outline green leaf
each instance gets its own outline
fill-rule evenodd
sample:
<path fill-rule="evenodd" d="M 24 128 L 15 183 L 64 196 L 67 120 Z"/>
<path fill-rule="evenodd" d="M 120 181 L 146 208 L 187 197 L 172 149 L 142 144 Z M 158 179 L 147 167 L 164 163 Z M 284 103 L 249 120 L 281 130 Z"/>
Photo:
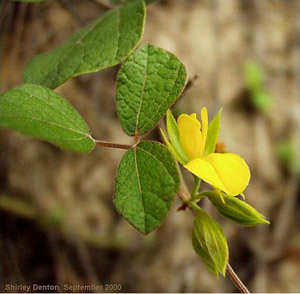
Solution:
<path fill-rule="evenodd" d="M 24 81 L 30 83 L 41 84 L 52 89 L 56 88 L 70 78 L 84 74 L 100 71 L 118 64 L 131 54 L 139 42 L 142 36 L 145 18 L 145 3 L 141 0 L 128 2 L 126 5 L 113 9 L 106 13 L 101 14 L 96 20 L 83 29 L 75 33 L 63 44 L 50 52 L 36 56 L 26 68 L 24 74 Z"/>
<path fill-rule="evenodd" d="M 224 203 L 220 196 L 217 192 L 213 191 L 208 191 L 206 192 L 202 192 L 200 195 L 207 196 L 212 203 L 218 210 L 223 216 L 228 218 L 234 222 L 246 226 L 252 226 L 260 224 L 269 224 L 269 223 L 262 214 L 261 214 L 254 208 L 252 206 L 237 198 L 232 196 L 229 196 L 223 193 L 223 197 Z"/>
<path fill-rule="evenodd" d="M 123 216 L 127 220 L 139 231 L 146 234 L 161 226 L 164 221 L 179 187 L 179 176 L 176 163 L 167 148 L 163 145 L 159 143 L 150 141 L 145 141 L 140 143 L 135 147 L 126 152 L 120 163 L 115 182 L 115 187 L 114 204 L 116 208 Z"/>
<path fill-rule="evenodd" d="M 119 72 L 117 80 L 117 91 L 116 95 L 117 103 L 117 109 L 120 122 L 125 133 L 131 136 L 137 134 L 141 135 L 152 129 L 162 117 L 170 106 L 175 102 L 183 90 L 186 82 L 186 69 L 176 56 L 160 48 L 147 44 L 129 58 L 122 66 Z"/>
<path fill-rule="evenodd" d="M 222 110 L 223 109 L 221 109 L 211 122 L 208 127 L 208 131 L 207 138 L 205 146 L 205 154 L 207 154 L 214 153 L 216 145 L 218 138 L 219 131 L 220 127 L 220 117 Z"/>
<path fill-rule="evenodd" d="M 168 133 L 172 146 L 176 153 L 180 158 L 182 162 L 187 163 L 189 160 L 182 147 L 180 141 L 180 137 L 177 123 L 170 109 L 167 112 L 166 120 Z"/>
<path fill-rule="evenodd" d="M 225 275 L 226 269 L 229 256 L 228 247 L 225 235 L 220 225 L 214 220 L 203 210 L 199 208 L 196 215 L 193 228 L 192 235 L 192 242 L 194 249 L 199 256 L 210 271 L 218 277 L 220 272 L 224 277 Z"/>
<path fill-rule="evenodd" d="M 3 94 L 0 99 L 0 126 L 11 128 L 23 134 L 28 135 L 46 141 L 55 145 L 60 148 L 80 153 L 87 153 L 93 150 L 95 145 L 94 141 L 90 135 L 89 129 L 85 121 L 69 102 L 59 95 L 48 89 L 39 85 L 23 84 Z"/>

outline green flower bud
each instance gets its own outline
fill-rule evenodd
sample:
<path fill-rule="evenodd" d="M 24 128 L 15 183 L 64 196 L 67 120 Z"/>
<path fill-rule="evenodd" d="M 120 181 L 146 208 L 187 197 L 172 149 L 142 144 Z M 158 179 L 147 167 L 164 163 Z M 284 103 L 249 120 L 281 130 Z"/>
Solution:
<path fill-rule="evenodd" d="M 252 206 L 237 198 L 232 196 L 229 196 L 223 193 L 223 197 L 224 203 L 219 194 L 215 191 L 207 191 L 200 194 L 209 198 L 212 203 L 224 217 L 226 217 L 235 222 L 245 226 L 252 226 L 260 224 L 269 224 L 269 223 L 262 214 L 261 214 L 254 208 Z"/>

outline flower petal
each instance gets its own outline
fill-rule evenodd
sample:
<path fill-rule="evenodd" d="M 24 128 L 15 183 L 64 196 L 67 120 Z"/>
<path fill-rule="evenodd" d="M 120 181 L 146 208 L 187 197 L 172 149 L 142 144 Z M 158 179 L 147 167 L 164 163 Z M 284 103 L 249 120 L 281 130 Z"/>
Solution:
<path fill-rule="evenodd" d="M 199 129 L 201 129 L 201 124 L 199 120 L 197 118 L 197 114 L 196 113 L 192 113 L 190 116 L 190 118 L 192 118 Z"/>
<path fill-rule="evenodd" d="M 188 157 L 190 160 L 198 157 L 200 152 L 202 138 L 202 134 L 200 130 L 201 125 L 200 123 L 196 118 L 196 114 L 193 114 L 190 116 L 186 114 L 183 114 L 179 116 L 178 121 L 178 126 L 180 138 L 180 142 L 183 149 L 185 153 Z"/>
<path fill-rule="evenodd" d="M 187 164 L 185 166 L 188 170 L 211 185 L 223 191 L 229 195 L 234 196 L 238 195 L 244 191 L 249 182 L 250 178 L 250 171 L 245 161 L 239 156 L 235 154 L 231 153 L 222 154 L 218 153 L 213 153 L 215 154 L 210 154 L 203 157 L 192 160 Z"/>

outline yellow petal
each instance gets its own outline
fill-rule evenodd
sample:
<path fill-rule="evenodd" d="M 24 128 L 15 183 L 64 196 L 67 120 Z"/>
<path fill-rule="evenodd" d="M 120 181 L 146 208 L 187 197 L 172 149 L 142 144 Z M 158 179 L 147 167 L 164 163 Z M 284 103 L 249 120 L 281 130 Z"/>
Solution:
<path fill-rule="evenodd" d="M 208 127 L 208 113 L 206 107 L 203 107 L 201 111 L 202 131 L 201 129 L 202 135 L 202 139 L 200 151 L 199 157 L 200 156 L 202 155 L 204 150 L 207 137 Z"/>
<path fill-rule="evenodd" d="M 234 196 L 238 195 L 242 193 L 248 184 L 250 179 L 250 171 L 245 161 L 239 156 L 235 154 L 229 153 L 222 154 L 218 153 L 213 153 L 215 154 L 210 154 L 203 157 L 192 160 L 187 164 L 185 166 L 188 170 L 211 185 L 223 191 L 229 195 Z"/>
<path fill-rule="evenodd" d="M 195 113 L 193 113 L 190 115 L 190 119 L 191 117 L 194 121 L 196 125 L 197 123 L 197 128 L 198 126 L 200 130 L 201 128 L 201 124 L 199 120 L 197 118 L 197 114 Z"/>
<path fill-rule="evenodd" d="M 193 114 L 190 116 L 186 114 L 183 114 L 179 116 L 178 121 L 178 125 L 180 140 L 181 145 L 185 153 L 188 157 L 190 160 L 198 157 L 200 151 L 202 139 L 202 135 L 200 129 L 201 125 L 200 123 L 196 118 L 196 114 Z"/>

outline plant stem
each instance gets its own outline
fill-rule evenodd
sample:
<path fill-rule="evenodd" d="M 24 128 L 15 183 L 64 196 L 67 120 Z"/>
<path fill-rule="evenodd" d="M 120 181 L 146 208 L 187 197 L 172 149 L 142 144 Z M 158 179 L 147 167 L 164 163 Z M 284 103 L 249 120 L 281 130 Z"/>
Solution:
<path fill-rule="evenodd" d="M 241 293 L 251 293 L 240 279 L 233 269 L 232 268 L 230 264 L 228 262 L 227 266 L 226 271 L 227 274 L 235 285 L 240 292 Z"/>
<path fill-rule="evenodd" d="M 201 179 L 197 177 L 196 177 L 195 176 L 194 184 L 191 194 L 191 201 L 193 201 L 197 198 L 199 187 L 200 189 Z"/>
<path fill-rule="evenodd" d="M 194 213 L 197 211 L 201 211 L 202 209 L 194 202 L 190 202 L 189 204 L 191 209 L 193 210 L 193 214 Z"/>
<path fill-rule="evenodd" d="M 131 149 L 133 146 L 125 144 L 122 144 L 110 142 L 105 141 L 95 140 L 96 145 L 98 146 L 114 148 L 123 149 Z"/>

